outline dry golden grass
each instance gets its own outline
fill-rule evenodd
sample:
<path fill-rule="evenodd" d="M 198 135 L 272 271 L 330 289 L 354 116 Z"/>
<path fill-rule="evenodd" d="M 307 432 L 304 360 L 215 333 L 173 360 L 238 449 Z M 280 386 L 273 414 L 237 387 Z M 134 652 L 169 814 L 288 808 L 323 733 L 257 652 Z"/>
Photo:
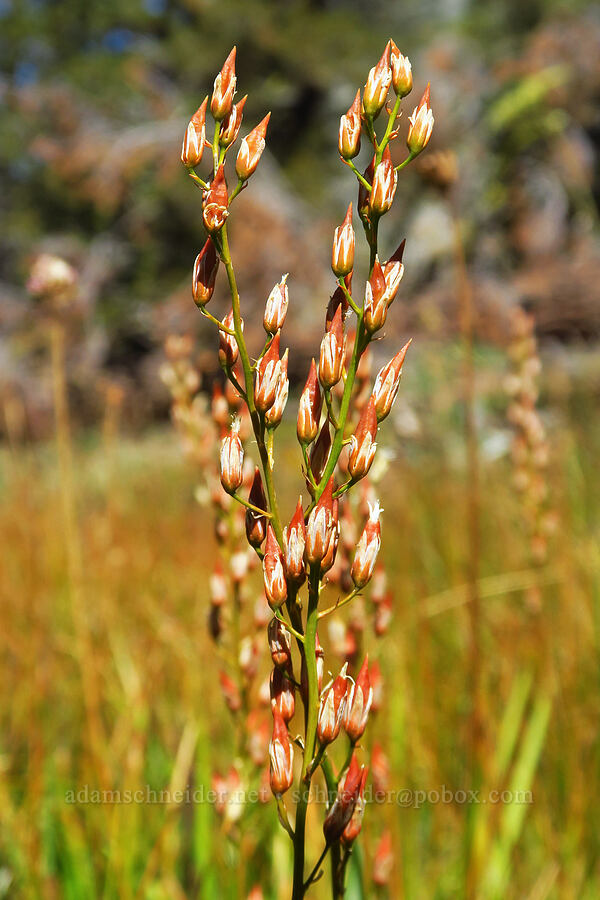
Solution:
<path fill-rule="evenodd" d="M 239 856 L 211 804 L 70 803 L 68 791 L 160 789 L 208 785 L 214 767 L 227 768 L 233 751 L 230 724 L 217 686 L 215 654 L 206 632 L 206 583 L 213 555 L 212 516 L 192 499 L 196 473 L 182 462 L 174 434 L 170 430 L 106 446 L 95 436 L 76 445 L 73 468 L 76 515 L 75 553 L 82 554 L 81 577 L 69 570 L 59 474 L 53 446 L 2 450 L 0 533 L 3 561 L 0 588 L 0 897 L 241 898 L 259 880 L 267 897 L 286 897 L 289 872 L 287 837 L 276 827 L 274 806 L 257 804 Z M 375 896 L 359 892 L 356 873 L 362 865 L 368 886 L 372 848 L 384 824 L 392 830 L 396 852 L 392 898 L 595 898 L 600 877 L 597 808 L 600 768 L 598 729 L 600 573 L 597 455 L 600 434 L 580 399 L 579 408 L 563 409 L 554 436 L 550 480 L 561 523 L 546 568 L 531 570 L 507 460 L 484 462 L 481 480 L 481 550 L 483 769 L 478 776 L 472 766 L 469 726 L 472 694 L 469 680 L 464 471 L 454 463 L 450 445 L 461 437 L 444 430 L 426 453 L 417 446 L 391 465 L 384 490 L 383 551 L 395 595 L 394 622 L 381 648 L 386 681 L 386 707 L 374 727 L 390 758 L 392 790 L 455 792 L 452 802 L 411 799 L 367 808 L 363 847 L 350 874 L 348 897 Z M 529 803 L 463 803 L 456 791 L 532 791 Z M 542 585 L 539 609 L 527 601 L 534 583 Z M 290 437 L 284 459 L 295 453 Z M 320 883 L 314 897 L 327 895 Z"/>

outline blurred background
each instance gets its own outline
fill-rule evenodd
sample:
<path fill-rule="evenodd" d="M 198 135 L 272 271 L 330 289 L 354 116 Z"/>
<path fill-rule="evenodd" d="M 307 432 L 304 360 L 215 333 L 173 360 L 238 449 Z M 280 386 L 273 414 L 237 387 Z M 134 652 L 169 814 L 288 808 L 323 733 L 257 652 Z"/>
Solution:
<path fill-rule="evenodd" d="M 104 0 L 0 0 L 0 537 L 4 556 L 0 581 L 0 897 L 245 897 L 259 881 L 265 897 L 287 897 L 287 837 L 279 833 L 272 806 L 254 809 L 249 827 L 206 804 L 67 803 L 68 790 L 209 785 L 235 758 L 231 726 L 218 688 L 217 657 L 207 632 L 207 584 L 215 549 L 206 470 L 215 462 L 178 438 L 171 422 L 174 345 L 166 362 L 165 340 L 183 335 L 200 417 L 219 372 L 214 331 L 195 309 L 189 288 L 193 259 L 204 242 L 199 197 L 179 161 L 182 134 L 233 44 L 237 45 L 238 96 L 248 93 L 242 134 L 272 110 L 264 159 L 231 218 L 230 240 L 239 278 L 249 343 L 260 348 L 263 303 L 282 273 L 289 272 L 290 308 L 283 339 L 290 347 L 291 399 L 281 428 L 280 479 L 290 517 L 301 482 L 294 428 L 297 398 L 318 345 L 333 280 L 329 266 L 332 233 L 355 194 L 355 179 L 337 156 L 338 123 L 391 36 L 412 62 L 416 87 L 403 105 L 401 129 L 429 80 L 436 127 L 426 153 L 400 175 L 395 205 L 380 227 L 385 258 L 406 237 L 405 276 L 374 357 L 374 372 L 412 336 L 398 401 L 382 435 L 383 552 L 393 597 L 392 618 L 377 649 L 386 687 L 375 724 L 393 790 L 527 790 L 532 803 L 374 805 L 366 813 L 364 849 L 353 871 L 349 896 L 595 898 L 600 894 L 599 780 L 600 576 L 598 485 L 600 340 L 600 13 L 580 0 L 427 0 L 281 0 Z M 51 315 L 27 285 L 32 265 L 42 252 L 62 256 L 76 272 L 75 300 Z M 388 885 L 373 886 L 373 859 L 385 827 L 394 849 Z M 224 315 L 226 290 L 220 281 L 211 308 Z"/>

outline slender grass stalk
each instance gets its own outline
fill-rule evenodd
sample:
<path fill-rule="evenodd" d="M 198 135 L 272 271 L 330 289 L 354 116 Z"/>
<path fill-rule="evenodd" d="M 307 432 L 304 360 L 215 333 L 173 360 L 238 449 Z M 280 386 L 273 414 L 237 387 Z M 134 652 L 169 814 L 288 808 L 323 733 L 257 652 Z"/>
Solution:
<path fill-rule="evenodd" d="M 59 465 L 62 521 L 67 562 L 68 588 L 75 635 L 75 653 L 81 676 L 90 750 L 100 783 L 106 790 L 110 784 L 110 774 L 104 758 L 105 735 L 100 715 L 99 692 L 93 646 L 90 635 L 84 595 L 82 549 L 77 519 L 72 443 L 65 371 L 65 326 L 55 318 L 49 325 L 49 332 L 57 449 Z"/>

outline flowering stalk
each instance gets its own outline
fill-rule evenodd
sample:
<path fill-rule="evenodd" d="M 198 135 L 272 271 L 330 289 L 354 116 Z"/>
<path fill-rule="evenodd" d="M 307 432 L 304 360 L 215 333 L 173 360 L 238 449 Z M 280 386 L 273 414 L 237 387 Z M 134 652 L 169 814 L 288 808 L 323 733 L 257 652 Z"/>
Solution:
<path fill-rule="evenodd" d="M 209 238 L 195 265 L 194 298 L 201 312 L 219 328 L 220 361 L 235 403 L 246 410 L 260 458 L 247 499 L 239 494 L 244 485 L 244 459 L 238 424 L 222 423 L 221 479 L 225 492 L 245 508 L 247 540 L 262 562 L 264 591 L 273 614 L 268 630 L 273 668 L 269 684 L 273 719 L 270 778 L 280 820 L 292 840 L 294 857 L 292 900 L 304 899 L 328 852 L 331 857 L 333 898 L 343 897 L 346 862 L 361 828 L 367 770 L 357 757 L 376 693 L 366 657 L 354 680 L 345 665 L 338 676 L 323 688 L 323 653 L 316 630 L 321 618 L 357 599 L 374 574 L 381 542 L 380 507 L 366 479 L 377 451 L 377 426 L 389 413 L 397 393 L 406 346 L 383 369 L 371 388 L 368 347 L 382 327 L 402 277 L 402 245 L 388 261 L 378 261 L 378 222 L 392 208 L 399 171 L 428 143 L 433 123 L 428 88 L 410 123 L 408 160 L 395 167 L 389 146 L 398 136 L 396 125 L 402 99 L 413 87 L 410 63 L 391 40 L 367 80 L 362 98 L 360 91 L 339 126 L 340 158 L 357 176 L 359 195 L 357 207 L 371 255 L 363 302 L 353 290 L 355 238 L 350 203 L 343 223 L 335 230 L 331 260 L 337 284 L 329 305 L 317 366 L 314 359 L 300 401 L 297 429 L 311 501 L 304 508 L 300 499 L 288 527 L 283 528 L 275 487 L 275 429 L 280 422 L 288 396 L 288 350 L 281 356 L 281 333 L 290 299 L 285 275 L 267 299 L 263 322 L 268 341 L 254 364 L 244 336 L 240 299 L 227 231 L 233 203 L 258 166 L 265 144 L 268 115 L 242 141 L 235 163 L 237 187 L 227 190 L 226 159 L 239 134 L 245 98 L 235 105 L 235 47 L 216 79 L 210 107 L 214 121 L 212 174 L 205 182 L 191 170 L 202 158 L 198 134 L 207 128 L 201 114 L 191 124 L 184 161 L 203 193 L 202 216 Z M 306 878 L 306 825 L 312 779 L 321 771 L 331 796 L 323 828 L 326 847 Z M 304 708 L 304 735 L 295 741 L 303 749 L 293 825 L 289 821 L 286 794 L 293 781 L 293 743 L 287 726 L 296 709 L 295 692 L 299 692 Z M 212 296 L 220 262 L 226 271 L 232 308 L 221 322 L 204 308 Z M 348 518 L 347 493 L 359 482 L 363 509 L 369 506 L 368 519 L 358 542 L 341 531 L 353 528 Z M 372 146 L 372 160 L 362 175 L 353 162 L 360 149 L 362 134 Z M 319 602 L 328 583 L 343 586 L 345 595 L 330 607 Z M 344 735 L 348 746 L 343 763 L 337 772 L 328 751 Z M 220 680 L 232 712 L 244 701 L 225 677 Z M 380 141 L 373 124 L 385 109 L 389 115 Z M 291 639 L 296 637 L 300 679 L 295 678 Z M 307 580 L 307 604 L 304 610 L 299 595 Z M 390 88 L 397 95 L 391 111 L 386 105 Z M 349 547 L 356 551 L 350 563 Z M 348 319 L 357 316 L 351 329 Z"/>

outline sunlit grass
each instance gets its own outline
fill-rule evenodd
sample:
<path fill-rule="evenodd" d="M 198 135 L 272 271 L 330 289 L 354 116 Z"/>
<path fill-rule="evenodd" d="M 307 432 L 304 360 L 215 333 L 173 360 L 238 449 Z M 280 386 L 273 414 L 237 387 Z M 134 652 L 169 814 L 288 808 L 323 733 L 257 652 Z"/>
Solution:
<path fill-rule="evenodd" d="M 94 752 L 89 740 L 61 523 L 59 482 L 53 445 L 2 451 L 0 630 L 0 897 L 241 898 L 259 878 L 267 897 L 287 897 L 287 837 L 276 828 L 273 806 L 258 805 L 239 860 L 210 804 L 68 803 L 69 791 L 170 789 L 209 786 L 212 769 L 228 767 L 233 752 L 229 721 L 216 683 L 216 659 L 206 631 L 206 581 L 213 559 L 212 516 L 194 501 L 195 472 L 182 461 L 173 432 L 166 430 L 106 447 L 94 433 L 77 444 L 75 461 L 78 524 L 84 564 L 82 591 L 91 650 L 84 662 L 97 693 L 98 733 Z M 373 727 L 392 761 L 392 790 L 454 792 L 453 800 L 389 803 L 367 809 L 362 860 L 368 878 L 373 843 L 384 821 L 393 831 L 397 857 L 392 897 L 597 897 L 599 838 L 596 813 L 599 784 L 598 712 L 600 615 L 599 488 L 595 472 L 600 430 L 578 399 L 577 419 L 564 404 L 554 431 L 551 486 L 561 523 L 545 569 L 531 571 L 506 458 L 483 461 L 481 560 L 484 762 L 479 789 L 485 799 L 491 790 L 531 791 L 531 803 L 466 803 L 455 792 L 473 788 L 468 731 L 470 708 L 464 495 L 467 475 L 460 466 L 460 431 L 446 422 L 434 445 L 415 439 L 387 471 L 383 499 L 384 555 L 395 594 L 395 618 L 380 651 L 386 676 L 386 708 Z M 538 580 L 544 597 L 540 613 L 528 607 L 527 591 Z M 284 501 L 291 514 L 292 491 L 283 487 Z M 315 886 L 315 897 L 327 896 L 326 885 Z M 286 457 L 296 452 L 290 434 Z"/>

